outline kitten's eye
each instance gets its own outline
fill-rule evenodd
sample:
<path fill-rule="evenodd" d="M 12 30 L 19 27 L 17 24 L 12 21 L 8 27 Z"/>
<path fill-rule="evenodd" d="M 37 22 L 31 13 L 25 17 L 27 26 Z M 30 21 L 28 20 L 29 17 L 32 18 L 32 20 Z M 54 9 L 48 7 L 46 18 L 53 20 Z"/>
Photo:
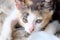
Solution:
<path fill-rule="evenodd" d="M 29 14 L 30 13 L 24 12 L 23 15 L 23 22 L 25 23 L 29 22 L 27 20 L 27 18 Z"/>
<path fill-rule="evenodd" d="M 41 23 L 42 20 L 38 19 L 37 18 L 36 23 Z"/>
<path fill-rule="evenodd" d="M 29 22 L 27 20 L 27 18 L 23 18 L 23 22 L 25 23 Z"/>
<path fill-rule="evenodd" d="M 27 17 L 29 14 L 25 12 L 23 14 L 24 17 Z"/>

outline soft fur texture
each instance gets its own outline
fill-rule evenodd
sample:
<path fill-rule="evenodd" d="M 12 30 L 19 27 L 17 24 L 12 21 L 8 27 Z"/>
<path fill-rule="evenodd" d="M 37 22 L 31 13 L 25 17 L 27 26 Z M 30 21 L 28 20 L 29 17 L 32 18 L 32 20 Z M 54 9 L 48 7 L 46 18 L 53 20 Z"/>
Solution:
<path fill-rule="evenodd" d="M 47 25 L 50 20 L 53 14 L 53 10 L 50 10 L 50 7 L 47 8 L 42 10 L 38 9 L 36 10 L 36 8 L 38 8 L 39 6 L 37 7 L 37 5 L 36 5 L 36 7 L 35 7 L 34 6 L 32 7 L 33 9 L 32 10 L 30 5 L 32 5 L 29 3 L 29 4 L 25 4 L 24 1 L 19 1 L 19 0 L 16 0 L 14 1 L 14 0 L 12 1 L 13 2 L 13 9 L 10 11 L 7 12 L 7 13 L 12 13 L 5 19 L 3 26 L 2 26 L 2 31 L 1 31 L 0 40 L 7 40 L 8 39 L 8 40 L 11 40 L 12 31 L 13 31 L 14 27 L 18 22 L 21 26 L 24 27 L 26 32 L 31 33 L 33 31 L 33 28 L 35 31 L 38 31 Z M 23 16 L 23 14 L 26 14 L 27 13 L 27 14 L 30 14 L 27 16 L 27 18 L 26 18 L 28 22 L 27 23 L 23 22 L 24 19 L 22 18 L 26 16 Z M 40 22 L 36 23 L 36 20 L 38 20 L 39 18 Z M 31 2 L 30 0 L 28 0 L 28 2 Z M 4 9 L 3 12 L 6 12 Z M 45 8 L 46 6 L 42 7 Z M 34 0 L 32 1 L 34 3 Z M 3 6 L 6 6 L 1 4 Z M 37 2 L 36 0 L 35 2 Z M 44 4 L 45 6 L 46 4 Z M 42 3 L 39 1 L 39 2 Z M 41 4 L 38 4 L 41 5 Z M 7 8 L 7 7 L 4 7 Z M 48 2 L 47 3 L 48 4 Z M 2 0 L 1 0 L 2 1 Z M 6 1 L 7 1 L 7 0 Z M 10 0 L 11 1 L 11 0 Z M 26 0 L 27 1 L 27 0 Z M 27 2 L 26 2 L 27 3 Z M 45 2 L 46 3 L 46 2 Z M 37 3 L 36 3 L 37 4 Z M 33 4 L 34 5 L 34 4 Z M 9 10 L 9 9 L 8 10 Z M 44 24 L 44 25 L 43 25 Z"/>

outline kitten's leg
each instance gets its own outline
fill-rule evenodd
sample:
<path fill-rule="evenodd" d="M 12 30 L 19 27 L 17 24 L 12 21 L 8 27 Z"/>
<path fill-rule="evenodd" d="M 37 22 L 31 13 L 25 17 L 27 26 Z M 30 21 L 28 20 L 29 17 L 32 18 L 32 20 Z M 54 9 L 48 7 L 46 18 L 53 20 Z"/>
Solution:
<path fill-rule="evenodd" d="M 13 10 L 12 10 L 10 15 L 8 15 L 10 16 L 6 18 L 3 25 L 0 37 L 0 40 L 11 40 L 11 36 L 12 30 L 13 27 L 10 26 L 14 26 L 17 22 L 18 21 L 19 21 L 18 15 L 20 17 L 22 7 L 25 7 L 23 6 L 22 5 L 19 1 L 20 0 L 16 0 L 16 5 L 15 5 Z"/>
<path fill-rule="evenodd" d="M 15 25 L 17 23 L 17 18 L 16 15 L 17 15 L 16 10 L 12 12 L 12 14 L 9 17 L 6 18 L 3 25 L 3 24 L 2 31 L 1 31 L 0 40 L 11 40 L 12 27 L 10 27 Z M 14 22 L 14 21 L 16 21 Z M 14 13 L 15 12 L 15 13 Z M 12 23 L 13 23 L 13 24 Z M 12 25 L 11 25 L 12 24 Z"/>

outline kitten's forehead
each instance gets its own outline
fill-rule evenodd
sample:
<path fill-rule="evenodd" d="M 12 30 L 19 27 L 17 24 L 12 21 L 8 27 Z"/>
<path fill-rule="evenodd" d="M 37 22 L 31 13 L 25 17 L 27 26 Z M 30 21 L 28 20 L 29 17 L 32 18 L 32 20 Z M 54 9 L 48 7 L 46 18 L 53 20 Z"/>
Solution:
<path fill-rule="evenodd" d="M 42 15 L 42 13 L 41 12 L 37 10 L 33 10 L 29 8 L 28 8 L 22 12 L 22 15 L 23 17 L 24 15 L 23 14 L 26 14 L 27 12 L 28 16 L 32 15 L 36 17 L 41 17 Z"/>
<path fill-rule="evenodd" d="M 33 22 L 34 19 L 36 19 L 36 17 L 33 13 L 29 15 L 28 18 L 27 18 L 30 23 Z"/>

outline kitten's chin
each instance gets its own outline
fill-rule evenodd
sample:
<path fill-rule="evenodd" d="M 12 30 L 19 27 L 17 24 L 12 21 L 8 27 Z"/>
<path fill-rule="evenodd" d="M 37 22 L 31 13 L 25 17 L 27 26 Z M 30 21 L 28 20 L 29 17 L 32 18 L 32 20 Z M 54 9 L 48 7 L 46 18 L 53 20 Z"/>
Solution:
<path fill-rule="evenodd" d="M 30 34 L 31 34 L 30 30 L 26 29 L 25 30 L 26 32 Z"/>

